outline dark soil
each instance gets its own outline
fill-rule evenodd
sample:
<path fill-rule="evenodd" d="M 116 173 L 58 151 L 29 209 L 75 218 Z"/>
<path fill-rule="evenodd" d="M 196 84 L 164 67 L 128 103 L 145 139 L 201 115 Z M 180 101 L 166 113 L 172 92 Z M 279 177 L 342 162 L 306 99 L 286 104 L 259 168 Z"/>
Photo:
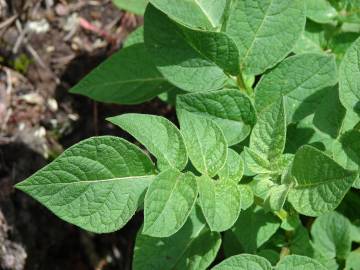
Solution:
<path fill-rule="evenodd" d="M 128 33 L 141 23 L 142 19 L 118 10 L 107 0 L 80 1 L 52 0 L 0 0 L 0 269 L 17 270 L 54 269 L 96 269 L 130 269 L 135 235 L 142 221 L 142 214 L 139 214 L 121 230 L 115 233 L 102 235 L 95 235 L 82 230 L 59 219 L 33 199 L 12 187 L 55 158 L 61 151 L 82 139 L 97 135 L 108 134 L 118 135 L 133 140 L 128 135 L 103 120 L 107 117 L 127 112 L 138 112 L 162 115 L 174 119 L 174 111 L 159 100 L 136 106 L 122 106 L 96 103 L 84 97 L 70 95 L 67 90 L 112 53 L 121 47 L 122 42 Z M 38 30 L 27 30 L 31 21 L 37 23 Z"/>

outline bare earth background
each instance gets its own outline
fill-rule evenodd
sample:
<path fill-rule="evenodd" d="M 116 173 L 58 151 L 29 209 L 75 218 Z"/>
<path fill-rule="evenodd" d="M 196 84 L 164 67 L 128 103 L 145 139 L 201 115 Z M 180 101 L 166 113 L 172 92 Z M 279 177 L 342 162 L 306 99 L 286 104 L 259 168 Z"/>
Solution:
<path fill-rule="evenodd" d="M 174 113 L 171 108 L 157 100 L 137 106 L 122 106 L 96 103 L 86 98 L 68 94 L 68 89 L 107 57 L 120 48 L 123 41 L 129 33 L 142 23 L 142 18 L 120 11 L 108 0 L 0 0 L 0 269 L 12 270 L 59 269 L 65 270 L 70 269 L 82 270 L 89 269 L 130 269 L 134 237 L 143 219 L 139 214 L 119 232 L 105 235 L 95 235 L 81 230 L 60 220 L 31 198 L 13 188 L 14 184 L 25 179 L 54 158 L 66 148 L 82 139 L 97 135 L 112 134 L 126 137 L 127 135 L 104 121 L 104 117 L 117 115 L 126 112 L 136 112 L 151 113 L 173 118 Z"/>

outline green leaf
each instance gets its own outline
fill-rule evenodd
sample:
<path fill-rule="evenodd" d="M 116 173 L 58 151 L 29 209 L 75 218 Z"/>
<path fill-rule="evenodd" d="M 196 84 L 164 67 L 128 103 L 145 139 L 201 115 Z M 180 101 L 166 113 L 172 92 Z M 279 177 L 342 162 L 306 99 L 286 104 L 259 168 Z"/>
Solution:
<path fill-rule="evenodd" d="M 245 174 L 251 176 L 251 175 L 260 174 L 267 174 L 272 172 L 272 168 L 270 162 L 266 159 L 260 154 L 245 146 L 244 150 L 243 155 L 245 170 Z"/>
<path fill-rule="evenodd" d="M 147 148 L 157 159 L 159 168 L 163 170 L 170 167 L 182 170 L 186 166 L 188 159 L 185 144 L 181 134 L 177 127 L 164 117 L 151 115 L 130 113 L 114 117 L 108 118 L 107 120 L 128 132 Z"/>
<path fill-rule="evenodd" d="M 310 237 L 308 231 L 304 226 L 300 225 L 293 231 L 289 244 L 289 247 L 291 254 L 301 255 L 305 256 L 312 257 L 314 252 L 310 241 Z"/>
<path fill-rule="evenodd" d="M 360 69 L 359 65 L 360 57 L 360 39 L 359 37 L 347 51 L 343 60 L 340 66 L 339 77 L 340 99 L 345 108 L 356 113 L 360 113 Z"/>
<path fill-rule="evenodd" d="M 195 176 L 191 172 L 182 173 L 174 169 L 169 169 L 157 175 L 149 187 L 144 200 L 144 224 L 143 233 L 150 236 L 157 237 L 167 237 L 172 235 L 178 231 L 185 223 L 195 203 L 198 193 L 198 189 Z"/>
<path fill-rule="evenodd" d="M 207 176 L 202 176 L 197 180 L 199 191 L 200 204 L 206 220 L 211 230 L 220 232 L 227 230 L 233 226 L 239 215 L 241 207 L 241 201 L 240 192 L 236 183 L 230 180 L 219 180 L 215 181 Z"/>
<path fill-rule="evenodd" d="M 227 6 L 228 5 L 227 0 L 189 0 L 185 1 L 171 0 L 149 0 L 155 7 L 163 12 L 167 15 L 172 19 L 179 22 L 179 23 L 193 27 L 204 29 L 212 29 L 217 28 L 221 25 L 223 16 Z"/>
<path fill-rule="evenodd" d="M 186 112 L 182 110 L 178 110 L 178 116 L 180 121 L 181 131 L 184 137 L 189 157 L 194 166 L 198 171 L 211 177 L 215 176 L 224 166 L 227 158 L 227 154 L 228 150 L 226 140 L 223 133 L 216 123 L 209 119 Z"/>
<path fill-rule="evenodd" d="M 242 269 L 247 270 L 271 270 L 273 269 L 269 261 L 262 257 L 256 255 L 246 254 L 243 254 L 239 255 L 233 256 L 223 261 L 219 264 L 212 268 L 212 270 L 238 270 Z"/>
<path fill-rule="evenodd" d="M 87 96 L 97 101 L 110 103 L 125 104 L 137 104 L 151 99 L 164 92 L 175 88 L 165 80 L 154 65 L 143 44 L 135 44 L 117 52 L 91 72 L 75 86 L 69 92 Z M 139 64 L 139 59 L 141 59 L 141 67 Z"/>
<path fill-rule="evenodd" d="M 277 270 L 287 270 L 291 269 L 292 270 L 327 270 L 327 268 L 317 261 L 311 258 L 303 256 L 295 255 L 289 255 L 291 256 L 286 256 L 279 262 L 275 268 Z"/>
<path fill-rule="evenodd" d="M 128 36 L 123 44 L 123 48 L 129 47 L 132 45 L 136 44 L 140 44 L 144 43 L 144 27 L 142 26 L 140 26 Z"/>
<path fill-rule="evenodd" d="M 346 51 L 350 48 L 353 43 L 359 36 L 359 34 L 357 33 L 346 32 L 344 33 L 342 32 L 334 36 L 329 40 L 329 44 L 328 45 L 331 50 L 336 56 L 338 63 L 342 61 L 345 55 Z"/>
<path fill-rule="evenodd" d="M 218 32 L 208 32 L 189 28 L 180 25 L 172 21 L 163 13 L 149 5 L 145 14 L 144 36 L 147 48 L 155 64 L 160 71 L 171 83 L 184 90 L 192 92 L 210 90 L 216 90 L 222 88 L 228 79 L 224 72 L 235 73 L 238 71 L 238 51 L 236 45 L 226 34 Z"/>
<path fill-rule="evenodd" d="M 198 270 L 205 270 L 212 262 L 216 256 L 221 244 L 221 237 L 219 233 L 215 232 L 210 232 L 206 225 L 204 218 L 201 215 L 201 211 L 195 211 L 196 207 L 190 215 L 188 220 L 182 228 L 178 232 L 171 236 L 166 238 L 156 238 L 145 235 L 139 232 L 136 239 L 133 262 L 133 269 L 140 270 L 156 270 L 160 269 L 165 270 L 181 269 Z"/>
<path fill-rule="evenodd" d="M 243 161 L 239 154 L 235 151 L 231 149 L 228 149 L 228 154 L 227 159 L 225 165 L 218 173 L 220 179 L 226 180 L 230 180 L 236 182 L 240 182 L 241 178 L 243 177 L 244 167 Z"/>
<path fill-rule="evenodd" d="M 340 139 L 341 145 L 341 152 L 335 152 L 334 156 L 335 160 L 339 162 L 343 166 L 347 169 L 352 170 L 359 170 L 360 164 L 360 132 L 356 130 L 352 130 L 342 135 Z M 358 177 L 352 186 L 356 188 L 360 189 L 360 180 Z"/>
<path fill-rule="evenodd" d="M 236 236 L 237 240 L 239 241 L 245 252 L 252 253 L 254 252 L 270 239 L 271 236 L 275 234 L 278 229 L 280 225 L 280 220 L 275 217 L 272 213 L 267 212 L 262 208 L 256 206 L 252 206 L 252 207 L 246 210 L 241 212 L 239 217 L 232 230 Z"/>
<path fill-rule="evenodd" d="M 351 252 L 347 258 L 346 259 L 346 265 L 345 270 L 360 270 L 360 250 L 358 249 L 356 250 Z"/>
<path fill-rule="evenodd" d="M 334 87 L 329 90 L 327 94 L 323 99 L 316 110 L 313 120 L 314 125 L 320 130 L 334 138 L 338 137 L 342 127 L 344 118 L 346 113 L 345 109 L 340 102 L 339 97 L 339 92 L 338 87 Z"/>
<path fill-rule="evenodd" d="M 336 212 L 332 212 L 321 216 L 317 218 L 313 224 L 311 229 L 311 233 L 315 249 L 322 254 L 325 258 L 338 258 L 345 259 L 349 254 L 351 250 L 351 224 L 349 220 L 340 214 Z"/>
<path fill-rule="evenodd" d="M 281 99 L 279 103 L 275 103 L 268 107 L 259 115 L 258 120 L 252 131 L 250 138 L 250 149 L 256 152 L 265 159 L 271 162 L 279 160 L 285 147 L 286 137 L 286 123 L 284 106 Z"/>
<path fill-rule="evenodd" d="M 114 4 L 118 7 L 125 10 L 135 13 L 139 15 L 143 15 L 148 2 L 148 0 L 113 0 Z"/>
<path fill-rule="evenodd" d="M 346 170 L 339 165 L 333 160 L 322 152 L 313 147 L 307 146 L 303 146 L 297 152 L 294 159 L 292 169 L 292 174 L 295 178 L 296 182 L 296 186 L 290 190 L 288 198 L 290 202 L 299 213 L 310 216 L 317 216 L 333 210 L 338 206 L 345 195 L 350 188 L 357 176 L 356 172 Z"/>
<path fill-rule="evenodd" d="M 241 209 L 245 210 L 252 206 L 254 202 L 254 194 L 250 186 L 249 185 L 241 184 L 238 187 L 239 190 L 241 195 Z"/>
<path fill-rule="evenodd" d="M 325 33 L 323 26 L 314 22 L 307 20 L 306 23 L 305 32 L 303 32 L 300 38 L 293 49 L 294 54 L 311 53 L 324 53 L 323 48 L 325 44 Z"/>
<path fill-rule="evenodd" d="M 269 208 L 274 211 L 280 211 L 283 207 L 285 203 L 288 194 L 291 186 L 289 185 L 281 184 L 283 185 L 275 185 L 270 188 L 267 199 L 266 199 L 265 203 L 268 204 Z"/>
<path fill-rule="evenodd" d="M 227 23 L 226 32 L 233 38 L 239 49 L 240 57 L 240 68 L 247 74 L 257 75 L 262 73 L 267 69 L 275 65 L 289 54 L 302 33 L 305 26 L 305 17 L 304 4 L 302 0 L 295 0 L 291 1 L 285 0 L 235 0 L 230 10 L 230 15 Z"/>
<path fill-rule="evenodd" d="M 132 144 L 120 138 L 108 136 L 87 139 L 71 147 L 65 151 L 54 161 L 24 181 L 16 185 L 17 188 L 29 194 L 45 206 L 61 219 L 78 226 L 86 230 L 99 233 L 113 232 L 123 227 L 135 213 L 147 188 L 154 176 L 154 167 L 151 161 L 142 151 Z"/>
<path fill-rule="evenodd" d="M 307 17 L 316 22 L 325 24 L 328 23 L 332 23 L 335 19 L 337 15 L 337 12 L 335 8 L 326 0 L 307 0 L 305 1 L 306 5 L 306 13 Z"/>
<path fill-rule="evenodd" d="M 256 88 L 255 95 L 255 106 L 259 114 L 273 104 L 283 100 L 287 116 L 286 118 L 288 123 L 292 122 L 296 122 L 313 113 L 319 102 L 319 97 L 322 98 L 323 94 L 320 90 L 336 84 L 337 80 L 337 75 L 335 59 L 333 56 L 329 56 L 322 54 L 312 54 L 302 54 L 290 57 L 286 59 L 277 66 L 262 77 Z"/>
<path fill-rule="evenodd" d="M 251 128 L 256 122 L 256 113 L 251 101 L 247 96 L 238 90 L 224 89 L 225 90 L 195 93 L 191 93 L 186 95 L 182 95 L 177 98 L 177 108 L 211 119 L 216 122 L 223 131 L 229 145 L 234 145 L 244 140 L 249 135 Z"/>

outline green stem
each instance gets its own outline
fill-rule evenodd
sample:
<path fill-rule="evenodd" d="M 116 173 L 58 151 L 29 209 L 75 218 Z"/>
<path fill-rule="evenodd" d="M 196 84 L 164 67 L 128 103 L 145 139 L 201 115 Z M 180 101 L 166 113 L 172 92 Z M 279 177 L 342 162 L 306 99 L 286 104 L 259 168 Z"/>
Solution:
<path fill-rule="evenodd" d="M 241 73 L 235 78 L 237 79 L 237 83 L 240 89 L 241 90 L 246 91 L 244 92 L 250 96 L 254 95 L 253 94 L 253 90 L 252 89 L 248 87 L 244 81 L 242 73 Z"/>

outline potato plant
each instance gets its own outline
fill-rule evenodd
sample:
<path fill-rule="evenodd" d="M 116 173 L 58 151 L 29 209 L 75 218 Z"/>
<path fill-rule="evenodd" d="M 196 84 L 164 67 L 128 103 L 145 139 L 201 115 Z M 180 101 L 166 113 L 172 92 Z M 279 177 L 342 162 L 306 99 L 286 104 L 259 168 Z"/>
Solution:
<path fill-rule="evenodd" d="M 70 91 L 103 102 L 122 104 L 138 104 L 157 97 L 175 107 L 179 126 L 161 116 L 129 113 L 106 119 L 132 135 L 148 152 L 121 138 L 109 136 L 93 137 L 72 146 L 47 166 L 16 186 L 40 202 L 61 219 L 93 233 L 109 233 L 120 229 L 139 211 L 143 212 L 144 222 L 136 237 L 132 267 L 136 270 L 163 269 L 265 270 L 306 269 L 360 269 L 360 200 L 359 196 L 360 134 L 359 126 L 360 98 L 360 2 L 348 0 L 331 1 L 323 0 L 167 0 L 131 1 L 115 0 L 119 6 L 144 15 L 144 25 L 132 34 L 121 49 L 93 71 Z"/>

